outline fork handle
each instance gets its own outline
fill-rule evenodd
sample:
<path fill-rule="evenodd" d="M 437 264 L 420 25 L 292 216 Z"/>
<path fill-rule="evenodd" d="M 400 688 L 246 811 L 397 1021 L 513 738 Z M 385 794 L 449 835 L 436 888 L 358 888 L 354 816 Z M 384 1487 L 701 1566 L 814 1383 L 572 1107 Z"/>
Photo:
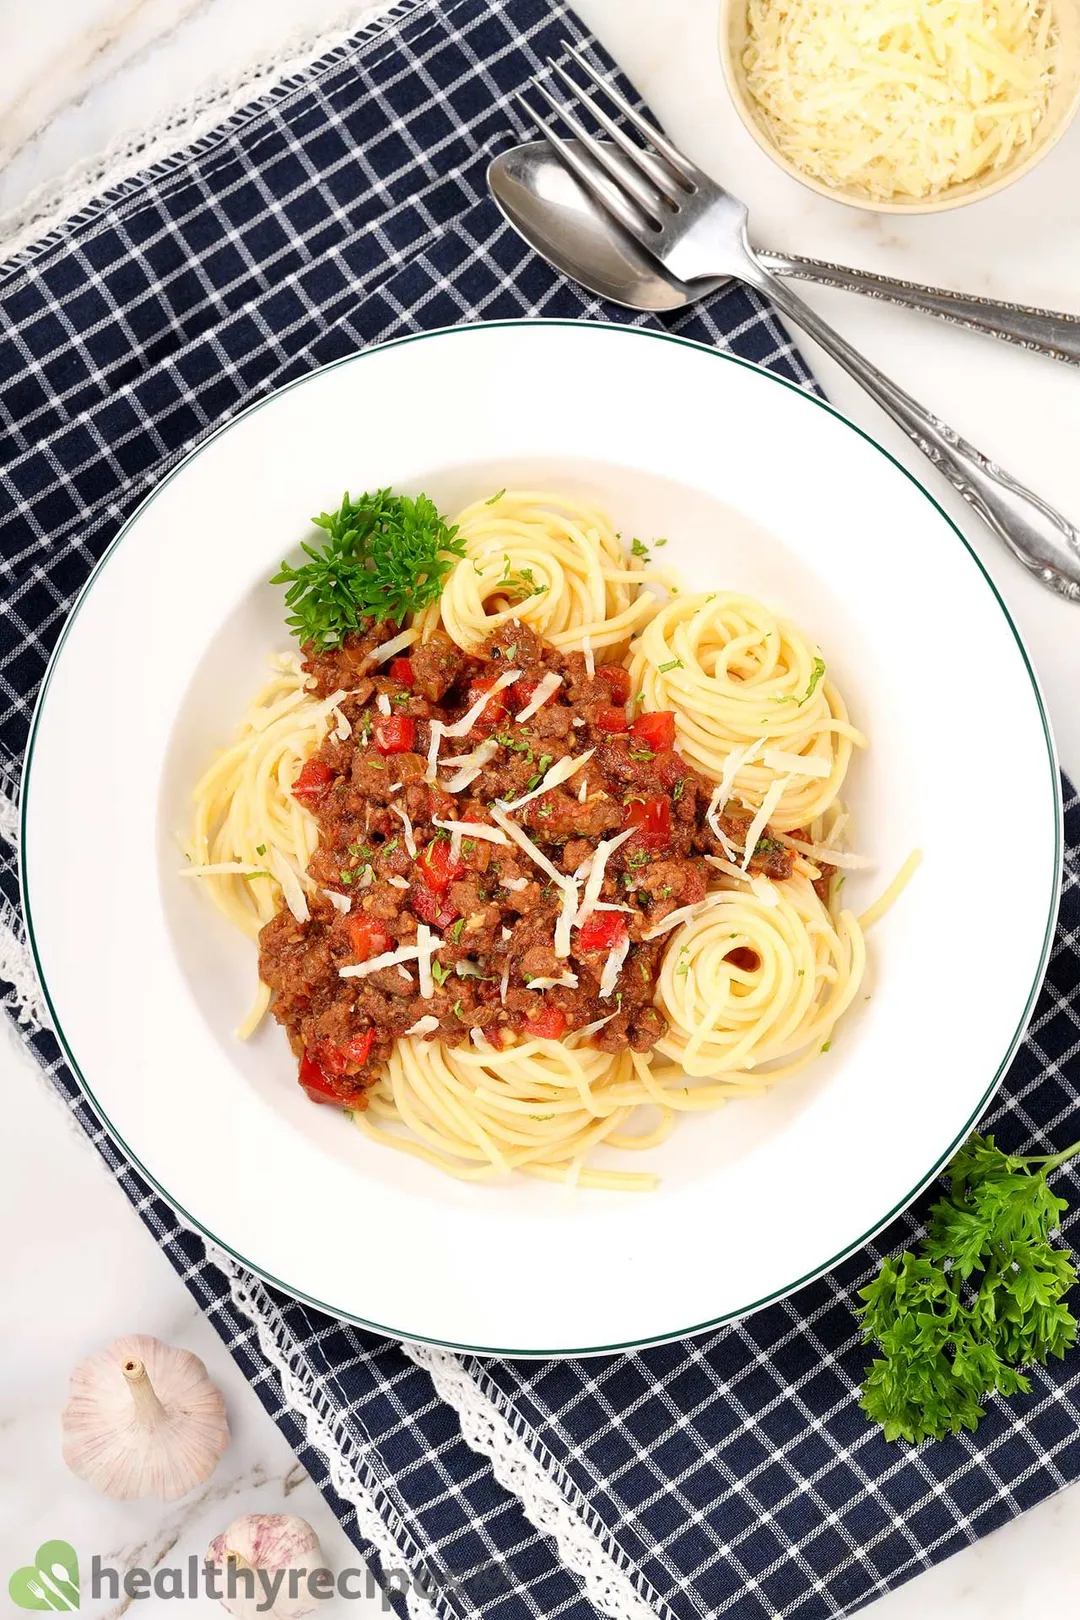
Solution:
<path fill-rule="evenodd" d="M 1080 602 L 1080 533 L 1068 520 L 922 406 L 856 350 L 789 287 L 754 260 L 753 272 L 744 276 L 855 379 L 920 448 L 1025 567 L 1045 585 L 1071 601 Z"/>
<path fill-rule="evenodd" d="M 776 275 L 852 292 L 936 316 L 951 323 L 991 335 L 1063 362 L 1080 365 L 1080 316 L 954 292 L 821 261 L 769 251 L 757 250 L 757 260 Z"/>

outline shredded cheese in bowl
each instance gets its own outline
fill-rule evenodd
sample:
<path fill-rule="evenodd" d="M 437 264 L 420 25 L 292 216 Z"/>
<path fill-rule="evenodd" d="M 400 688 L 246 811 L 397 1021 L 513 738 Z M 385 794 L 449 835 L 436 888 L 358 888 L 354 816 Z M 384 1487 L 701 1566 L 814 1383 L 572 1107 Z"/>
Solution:
<path fill-rule="evenodd" d="M 823 184 L 879 201 L 928 198 L 1002 168 L 1024 152 L 1047 110 L 1060 68 L 1060 36 L 1053 0 L 747 0 L 747 39 L 742 58 L 746 88 L 775 147 L 791 164 Z"/>

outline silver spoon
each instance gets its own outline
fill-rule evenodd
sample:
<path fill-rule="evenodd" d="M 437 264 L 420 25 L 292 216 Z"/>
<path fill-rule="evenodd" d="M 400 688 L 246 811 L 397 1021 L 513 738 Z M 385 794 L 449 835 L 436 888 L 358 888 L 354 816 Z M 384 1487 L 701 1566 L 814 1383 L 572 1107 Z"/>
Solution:
<path fill-rule="evenodd" d="M 510 224 L 549 263 L 596 294 L 625 307 L 650 311 L 668 311 L 689 305 L 726 283 L 727 278 L 702 279 L 689 285 L 676 278 L 624 232 L 541 140 L 523 143 L 499 154 L 488 167 L 488 182 L 495 201 Z M 824 262 L 757 249 L 757 259 L 776 275 L 863 294 L 1006 340 L 1061 361 L 1080 365 L 1080 317 L 922 286 Z"/>

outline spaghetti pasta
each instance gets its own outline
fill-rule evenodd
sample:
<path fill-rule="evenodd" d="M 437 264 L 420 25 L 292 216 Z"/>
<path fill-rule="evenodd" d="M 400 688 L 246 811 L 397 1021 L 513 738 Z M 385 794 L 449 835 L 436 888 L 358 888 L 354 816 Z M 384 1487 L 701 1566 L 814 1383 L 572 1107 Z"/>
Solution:
<path fill-rule="evenodd" d="M 620 656 L 629 641 L 660 607 L 661 598 L 641 586 L 666 586 L 670 577 L 664 569 L 636 569 L 606 515 L 590 505 L 560 494 L 509 491 L 466 508 L 457 519 L 458 534 L 465 540 L 465 554 L 448 575 L 440 601 L 427 610 L 419 622 L 425 640 L 441 625 L 460 648 L 470 652 L 501 625 L 518 619 L 555 648 L 580 649 L 586 636 L 601 660 Z"/>
<path fill-rule="evenodd" d="M 727 592 L 676 597 L 655 615 L 632 648 L 631 677 L 633 690 L 642 694 L 645 710 L 673 710 L 680 752 L 747 807 L 759 808 L 774 781 L 790 777 L 770 823 L 782 832 L 805 826 L 835 801 L 843 785 L 853 746 L 865 746 L 865 738 L 850 722 L 837 686 L 828 679 L 823 658 L 794 626 L 751 597 Z M 737 750 L 749 750 L 732 778 L 725 768 Z M 771 749 L 783 757 L 770 764 L 766 756 Z M 799 771 L 798 759 L 806 760 L 805 775 Z"/>
<path fill-rule="evenodd" d="M 862 931 L 850 911 L 833 919 L 806 878 L 794 876 L 778 886 L 776 904 L 766 904 L 749 886 L 735 885 L 714 892 L 696 917 L 680 925 L 666 951 L 658 984 L 658 1000 L 669 1025 L 657 1048 L 692 1075 L 722 1077 L 732 1082 L 740 1075 L 762 1075 L 771 1083 L 790 1076 L 815 1058 L 860 987 L 866 962 Z"/>
<path fill-rule="evenodd" d="M 816 648 L 792 625 L 752 598 L 726 592 L 661 600 L 668 572 L 636 566 L 604 513 L 561 494 L 505 492 L 460 514 L 464 554 L 447 573 L 441 599 L 388 641 L 386 626 L 321 664 L 286 655 L 198 786 L 185 875 L 198 877 L 228 921 L 262 945 L 264 966 L 301 953 L 287 985 L 297 1013 L 281 1014 L 302 1056 L 301 1081 L 315 1099 L 349 1107 L 362 1133 L 471 1183 L 517 1174 L 586 1187 L 638 1191 L 655 1185 L 655 1174 L 587 1162 L 600 1149 L 641 1152 L 664 1141 L 680 1114 L 709 1110 L 795 1074 L 819 1053 L 858 991 L 866 964 L 863 931 L 901 891 L 917 856 L 861 919 L 826 902 L 833 866 L 866 864 L 843 851 L 840 794 L 853 748 L 864 744 Z M 309 1057 L 312 1044 L 347 1077 L 344 1095 Z M 251 1034 L 269 1005 L 271 992 L 263 983 L 239 1035 Z M 311 811 L 334 785 L 334 808 Z M 472 737 L 444 757 L 440 741 Z M 563 1008 L 593 1007 L 567 1023 Z"/>

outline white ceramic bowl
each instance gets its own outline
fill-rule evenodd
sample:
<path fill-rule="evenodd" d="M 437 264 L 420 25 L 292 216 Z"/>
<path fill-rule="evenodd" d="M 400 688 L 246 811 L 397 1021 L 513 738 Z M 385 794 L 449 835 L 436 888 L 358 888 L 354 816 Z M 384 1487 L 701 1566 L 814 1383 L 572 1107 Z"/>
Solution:
<path fill-rule="evenodd" d="M 374 349 L 297 383 L 228 424 L 168 476 L 121 532 L 72 615 L 50 668 L 32 734 L 23 796 L 25 901 L 37 959 L 60 1039 L 107 1123 L 152 1183 L 216 1243 L 294 1294 L 392 1334 L 520 1354 L 603 1349 L 669 1337 L 742 1313 L 791 1290 L 860 1244 L 920 1190 L 978 1117 L 1016 1046 L 1040 982 L 1054 919 L 1059 860 L 1058 780 L 1042 702 L 1017 632 L 972 552 L 928 494 L 879 447 L 818 400 L 768 373 L 698 345 L 622 327 L 541 322 L 452 329 Z M 246 1047 L 231 1036 L 255 984 L 254 952 L 176 872 L 191 786 L 261 681 L 266 657 L 284 645 L 281 593 L 264 582 L 307 533 L 306 517 L 352 491 L 384 485 L 429 493 L 447 511 L 501 485 L 555 486 L 596 497 L 626 534 L 670 536 L 666 556 L 695 588 L 734 587 L 767 597 L 814 634 L 872 747 L 849 775 L 858 846 L 877 866 L 848 880 L 858 910 L 919 845 L 925 862 L 900 902 L 872 932 L 870 981 L 827 1054 L 797 1081 L 682 1126 L 652 1158 L 664 1180 L 653 1195 L 571 1192 L 544 1183 L 468 1186 L 365 1141 L 340 1114 L 306 1102 L 283 1034 L 271 1023 Z M 996 877 L 1006 853 L 994 812 L 1004 786 L 1023 812 L 1022 882 Z"/>

